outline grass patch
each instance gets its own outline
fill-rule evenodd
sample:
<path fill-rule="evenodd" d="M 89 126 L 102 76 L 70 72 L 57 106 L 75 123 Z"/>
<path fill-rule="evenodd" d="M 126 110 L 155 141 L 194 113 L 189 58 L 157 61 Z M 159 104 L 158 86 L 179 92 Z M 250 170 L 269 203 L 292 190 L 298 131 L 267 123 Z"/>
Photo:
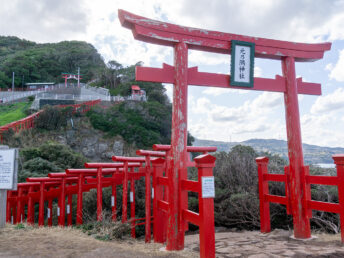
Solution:
<path fill-rule="evenodd" d="M 26 112 L 25 111 L 30 107 L 31 103 L 32 102 L 20 102 L 18 103 L 11 104 L 7 105 L 4 105 L 0 106 L 0 126 L 5 125 L 12 122 L 19 120 L 27 116 Z"/>

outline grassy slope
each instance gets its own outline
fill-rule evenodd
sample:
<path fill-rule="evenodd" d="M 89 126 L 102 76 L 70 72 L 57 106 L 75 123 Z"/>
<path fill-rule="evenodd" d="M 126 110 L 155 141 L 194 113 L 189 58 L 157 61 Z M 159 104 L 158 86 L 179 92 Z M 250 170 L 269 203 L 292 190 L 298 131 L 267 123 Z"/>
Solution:
<path fill-rule="evenodd" d="M 30 105 L 30 103 L 28 102 L 21 102 L 17 103 L 8 105 L 0 106 L 0 126 L 5 125 L 11 122 L 16 121 L 23 118 L 27 116 L 25 113 L 25 111 Z"/>

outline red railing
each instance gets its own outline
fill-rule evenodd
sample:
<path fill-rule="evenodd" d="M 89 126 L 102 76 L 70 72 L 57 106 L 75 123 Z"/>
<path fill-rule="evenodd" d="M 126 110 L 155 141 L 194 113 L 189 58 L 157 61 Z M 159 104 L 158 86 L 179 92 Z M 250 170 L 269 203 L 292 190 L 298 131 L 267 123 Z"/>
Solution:
<path fill-rule="evenodd" d="M 302 181 L 303 199 L 302 203 L 303 209 L 303 216 L 309 221 L 312 217 L 312 210 L 317 210 L 334 213 L 338 213 L 340 216 L 341 240 L 344 244 L 344 154 L 339 155 L 334 155 L 333 157 L 337 170 L 337 176 L 322 176 L 310 175 L 308 166 L 303 166 L 302 177 Z M 278 203 L 286 206 L 287 214 L 292 214 L 290 188 L 294 186 L 290 185 L 289 174 L 289 166 L 285 167 L 285 174 L 272 174 L 268 173 L 268 165 L 269 159 L 266 157 L 260 157 L 256 159 L 258 167 L 259 193 L 260 205 L 260 212 L 261 232 L 266 233 L 271 232 L 270 211 L 270 203 Z M 311 199 L 311 185 L 314 184 L 338 186 L 338 199 L 339 203 L 333 203 L 317 201 Z M 268 181 L 281 182 L 285 183 L 285 196 L 270 195 Z"/>
<path fill-rule="evenodd" d="M 113 156 L 113 162 L 107 163 L 85 163 L 85 168 L 79 169 L 68 169 L 61 173 L 49 173 L 48 177 L 34 178 L 27 178 L 27 182 L 18 184 L 18 191 L 8 191 L 7 204 L 7 222 L 17 223 L 25 221 L 31 224 L 35 223 L 34 214 L 34 208 L 37 203 L 39 208 L 38 225 L 52 225 L 53 205 L 53 200 L 58 198 L 57 205 L 58 226 L 65 226 L 66 214 L 68 226 L 72 225 L 73 218 L 72 209 L 72 196 L 77 194 L 76 224 L 83 224 L 83 193 L 97 188 L 97 220 L 102 221 L 103 201 L 102 189 L 106 187 L 112 187 L 111 203 L 112 211 L 112 220 L 117 222 L 117 186 L 122 185 L 123 192 L 122 205 L 122 223 L 131 223 L 131 237 L 136 238 L 136 226 L 145 225 L 145 241 L 150 243 L 151 233 L 151 227 L 153 223 L 153 233 L 154 241 L 162 243 L 166 241 L 170 201 L 176 193 L 172 193 L 169 189 L 168 165 L 170 145 L 153 145 L 157 151 L 138 150 L 137 154 L 145 157 L 127 157 Z M 201 152 L 205 153 L 187 162 L 188 167 L 195 166 L 198 170 L 198 182 L 186 179 L 181 181 L 180 194 L 186 194 L 183 200 L 186 204 L 182 210 L 180 216 L 183 220 L 184 230 L 188 230 L 188 221 L 200 227 L 200 249 L 201 257 L 215 257 L 214 206 L 212 197 L 202 196 L 202 179 L 211 177 L 216 158 L 206 152 L 217 150 L 213 147 L 187 147 L 188 152 Z M 135 181 L 145 178 L 145 218 L 137 218 L 135 214 Z M 197 192 L 199 197 L 199 214 L 188 210 L 187 201 L 187 191 Z M 127 216 L 128 210 L 127 204 L 129 195 L 130 200 L 130 220 Z M 153 217 L 151 213 L 151 204 L 153 204 Z M 49 203 L 45 211 L 45 203 Z"/>
<path fill-rule="evenodd" d="M 16 133 L 20 131 L 30 129 L 34 127 L 34 120 L 39 116 L 42 111 L 43 110 L 40 111 L 35 113 L 17 121 L 12 122 L 8 124 L 1 126 L 0 127 L 0 143 L 4 142 L 3 141 L 3 132 L 7 131 L 11 129 Z M 99 104 L 102 100 L 92 100 L 94 101 L 90 101 L 79 104 L 71 105 L 60 105 L 58 106 L 62 108 L 69 107 L 73 107 L 73 114 L 78 111 L 82 113 L 84 113 L 88 111 L 95 105 Z"/>

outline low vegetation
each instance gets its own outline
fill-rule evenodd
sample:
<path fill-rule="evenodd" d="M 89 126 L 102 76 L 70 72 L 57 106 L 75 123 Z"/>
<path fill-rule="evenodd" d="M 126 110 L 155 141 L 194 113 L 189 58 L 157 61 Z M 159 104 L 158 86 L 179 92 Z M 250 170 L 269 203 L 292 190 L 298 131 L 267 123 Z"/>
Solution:
<path fill-rule="evenodd" d="M 22 102 L 4 105 L 0 105 L 0 126 L 6 125 L 7 124 L 21 119 L 27 116 L 28 114 L 28 110 L 30 107 L 31 103 L 32 102 L 28 101 L 26 102 Z"/>

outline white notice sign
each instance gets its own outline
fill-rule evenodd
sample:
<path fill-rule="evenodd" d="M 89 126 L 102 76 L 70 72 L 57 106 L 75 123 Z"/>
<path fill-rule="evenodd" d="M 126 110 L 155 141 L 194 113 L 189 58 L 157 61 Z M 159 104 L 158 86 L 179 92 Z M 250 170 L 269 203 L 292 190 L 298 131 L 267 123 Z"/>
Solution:
<path fill-rule="evenodd" d="M 206 177 L 202 177 L 202 198 L 214 198 L 215 196 L 215 191 L 214 178 L 213 176 L 210 176 Z"/>
<path fill-rule="evenodd" d="M 133 192 L 130 192 L 130 202 L 132 203 L 134 198 L 133 197 Z"/>
<path fill-rule="evenodd" d="M 14 180 L 15 160 L 15 149 L 11 149 L 7 150 L 0 150 L 0 189 L 13 189 L 14 184 Z"/>

